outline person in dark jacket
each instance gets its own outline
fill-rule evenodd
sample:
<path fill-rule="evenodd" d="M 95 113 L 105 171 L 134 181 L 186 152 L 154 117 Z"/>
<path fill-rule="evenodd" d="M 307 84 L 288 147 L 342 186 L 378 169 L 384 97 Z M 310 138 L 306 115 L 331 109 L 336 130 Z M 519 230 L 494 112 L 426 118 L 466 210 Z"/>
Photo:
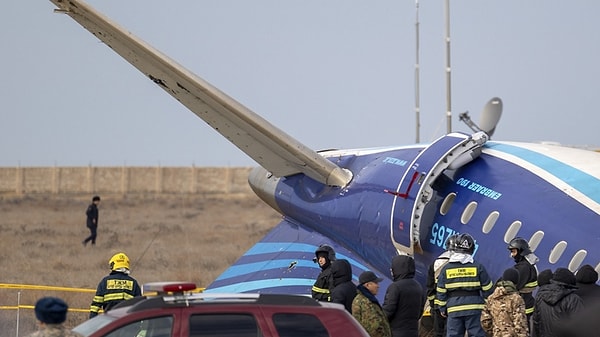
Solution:
<path fill-rule="evenodd" d="M 598 281 L 598 273 L 591 265 L 587 264 L 579 268 L 576 274 L 576 284 L 578 288 L 575 293 L 581 297 L 586 307 L 594 302 L 600 302 L 600 286 L 595 283 Z"/>
<path fill-rule="evenodd" d="M 92 245 L 95 245 L 96 241 L 97 234 L 97 230 L 99 215 L 98 205 L 99 205 L 101 200 L 99 196 L 94 196 L 91 203 L 86 210 L 86 226 L 90 231 L 90 235 L 82 243 L 85 247 L 90 240 Z"/>
<path fill-rule="evenodd" d="M 549 284 L 539 288 L 535 298 L 535 303 L 536 309 L 532 316 L 532 337 L 556 337 L 555 329 L 579 313 L 583 312 L 583 300 L 575 293 L 576 285 L 576 279 L 574 274 L 566 268 L 557 268 Z"/>
<path fill-rule="evenodd" d="M 352 313 L 352 302 L 357 293 L 356 292 L 356 286 L 352 281 L 352 270 L 349 261 L 344 259 L 340 259 L 333 262 L 331 266 L 331 272 L 333 280 L 333 287 L 331 291 L 331 302 L 336 303 L 343 304 L 346 310 L 350 313 Z"/>
<path fill-rule="evenodd" d="M 330 268 L 332 262 L 336 260 L 335 250 L 330 246 L 326 244 L 321 244 L 316 250 L 313 262 L 317 263 L 321 269 L 321 271 L 317 277 L 315 282 L 311 290 L 312 299 L 313 298 L 319 301 L 331 301 L 331 290 L 333 287 L 333 281 Z"/>
<path fill-rule="evenodd" d="M 423 313 L 423 308 L 426 300 L 423 288 L 414 278 L 415 272 L 415 262 L 412 257 L 404 255 L 401 255 L 392 257 L 391 266 L 391 270 L 393 279 L 393 283 L 387 288 L 383 304 L 383 310 L 389 320 L 393 337 L 418 337 L 418 330 L 419 320 Z"/>
<path fill-rule="evenodd" d="M 540 288 L 548 284 L 550 284 L 550 280 L 552 279 L 553 275 L 553 273 L 551 269 L 546 269 L 538 273 L 538 287 L 540 287 Z"/>
<path fill-rule="evenodd" d="M 516 237 L 510 241 L 507 248 L 515 262 L 515 267 L 519 273 L 519 283 L 515 285 L 525 303 L 527 317 L 529 321 L 534 310 L 535 301 L 533 295 L 534 290 L 538 287 L 537 272 L 535 265 L 539 259 L 532 253 L 528 241 L 520 237 Z"/>
<path fill-rule="evenodd" d="M 141 295 L 141 289 L 138 283 L 134 278 L 130 276 L 130 261 L 126 254 L 122 253 L 116 253 L 109 261 L 109 266 L 111 270 L 110 274 L 104 277 L 99 283 L 94 297 L 90 307 L 90 312 L 89 319 L 97 316 L 101 308 L 105 313 L 121 302 Z"/>
<path fill-rule="evenodd" d="M 600 329 L 600 321 L 598 318 L 598 312 L 600 312 L 600 301 L 595 301 L 590 304 L 585 304 L 586 308 L 584 310 L 568 320 L 556 326 L 556 337 L 583 337 L 598 336 Z"/>

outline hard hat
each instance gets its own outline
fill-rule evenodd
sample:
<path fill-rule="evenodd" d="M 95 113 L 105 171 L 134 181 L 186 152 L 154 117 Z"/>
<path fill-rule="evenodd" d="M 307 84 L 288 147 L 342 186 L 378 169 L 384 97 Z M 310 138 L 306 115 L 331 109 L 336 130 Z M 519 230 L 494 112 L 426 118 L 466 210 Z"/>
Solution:
<path fill-rule="evenodd" d="M 514 237 L 509 243 L 507 247 L 508 250 L 515 249 L 517 250 L 517 256 L 525 257 L 527 255 L 531 253 L 532 253 L 528 243 L 526 240 L 520 237 Z"/>
<path fill-rule="evenodd" d="M 319 255 L 321 254 L 325 255 L 328 260 L 331 261 L 335 261 L 336 259 L 336 254 L 334 250 L 330 245 L 326 244 L 322 244 L 316 249 L 315 254 L 316 258 L 312 260 L 316 263 L 318 260 Z"/>
<path fill-rule="evenodd" d="M 447 239 L 445 243 L 445 249 L 448 250 L 454 251 L 456 248 L 457 241 L 459 236 L 459 234 L 451 234 Z"/>
<path fill-rule="evenodd" d="M 111 270 L 115 270 L 123 268 L 128 269 L 129 269 L 130 265 L 130 261 L 127 255 L 123 253 L 116 253 L 118 254 L 113 255 L 109 261 L 109 265 Z"/>
<path fill-rule="evenodd" d="M 473 254 L 475 247 L 474 238 L 470 235 L 465 233 L 459 235 L 456 242 L 455 249 L 456 252 L 471 254 Z"/>

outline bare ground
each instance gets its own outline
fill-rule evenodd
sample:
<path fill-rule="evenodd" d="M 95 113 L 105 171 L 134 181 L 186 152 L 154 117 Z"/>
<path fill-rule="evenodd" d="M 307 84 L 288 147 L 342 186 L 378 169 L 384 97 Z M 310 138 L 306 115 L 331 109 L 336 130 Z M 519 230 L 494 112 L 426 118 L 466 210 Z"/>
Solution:
<path fill-rule="evenodd" d="M 115 253 L 123 251 L 131 258 L 132 274 L 140 283 L 179 280 L 196 282 L 199 287 L 206 286 L 279 222 L 281 216 L 253 195 L 195 196 L 176 195 L 150 196 L 118 196 L 102 195 L 97 244 L 84 247 L 81 242 L 90 233 L 85 224 L 85 212 L 92 196 L 55 196 L 0 197 L 0 258 L 1 283 L 55 286 L 95 289 L 100 279 L 108 273 L 108 260 Z M 93 294 L 60 291 L 5 289 L 0 288 L 0 306 L 33 305 L 38 298 L 44 296 L 58 296 L 64 298 L 72 309 L 88 309 Z M 34 310 L 21 308 L 18 313 L 16 309 L 0 310 L 0 329 L 3 335 L 14 337 L 17 317 L 20 324 L 19 336 L 35 330 Z M 70 312 L 67 325 L 73 327 L 88 317 L 86 312 Z"/>

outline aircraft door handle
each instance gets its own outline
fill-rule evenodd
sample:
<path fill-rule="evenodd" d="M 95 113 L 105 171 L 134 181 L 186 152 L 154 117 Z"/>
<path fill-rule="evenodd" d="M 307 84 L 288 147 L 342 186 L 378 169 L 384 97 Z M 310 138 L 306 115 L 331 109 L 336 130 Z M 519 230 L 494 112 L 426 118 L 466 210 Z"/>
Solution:
<path fill-rule="evenodd" d="M 406 191 L 405 193 L 401 193 L 400 191 L 396 192 L 397 191 L 392 191 L 385 189 L 384 192 L 389 193 L 396 196 L 406 199 L 408 198 L 410 191 L 415 181 L 419 176 L 419 172 L 415 171 L 413 174 Z"/>

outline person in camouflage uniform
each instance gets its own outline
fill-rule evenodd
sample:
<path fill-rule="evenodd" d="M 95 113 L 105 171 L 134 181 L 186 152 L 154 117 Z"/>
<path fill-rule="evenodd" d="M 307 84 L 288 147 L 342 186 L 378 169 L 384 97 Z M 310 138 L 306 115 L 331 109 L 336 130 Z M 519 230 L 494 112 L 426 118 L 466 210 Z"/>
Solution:
<path fill-rule="evenodd" d="M 357 294 L 354 298 L 352 304 L 352 314 L 356 319 L 365 329 L 371 337 L 391 337 L 391 329 L 387 318 L 375 296 L 379 288 L 379 283 L 384 279 L 377 277 L 372 271 L 364 271 L 359 277 L 359 284 L 357 287 Z"/>
<path fill-rule="evenodd" d="M 528 337 L 528 324 L 525 307 L 525 302 L 517 290 L 515 285 L 519 283 L 519 272 L 514 268 L 510 268 L 505 270 L 502 277 L 497 283 L 494 292 L 488 297 L 480 318 L 483 330 L 490 336 L 497 337 Z"/>
<path fill-rule="evenodd" d="M 45 297 L 38 300 L 35 306 L 35 314 L 40 326 L 39 330 L 29 335 L 29 337 L 81 337 L 83 336 L 64 327 L 63 323 L 66 319 L 68 308 L 67 304 L 62 299 L 53 297 Z"/>

